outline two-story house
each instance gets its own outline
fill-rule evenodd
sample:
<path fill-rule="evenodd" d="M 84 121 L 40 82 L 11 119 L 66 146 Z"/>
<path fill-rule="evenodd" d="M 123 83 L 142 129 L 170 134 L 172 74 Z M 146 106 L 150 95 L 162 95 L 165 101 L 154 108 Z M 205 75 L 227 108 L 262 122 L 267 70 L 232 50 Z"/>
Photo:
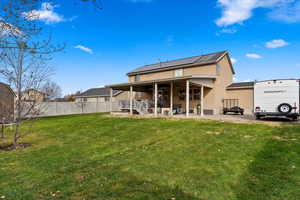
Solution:
<path fill-rule="evenodd" d="M 142 114 L 152 113 L 156 115 L 161 113 L 178 114 L 186 114 L 188 117 L 191 113 L 200 115 L 211 114 L 218 114 L 222 113 L 223 107 L 223 100 L 230 97 L 232 92 L 228 86 L 232 85 L 233 81 L 234 70 L 228 51 L 220 52 L 197 56 L 149 65 L 143 66 L 132 71 L 127 74 L 129 81 L 128 83 L 111 85 L 107 86 L 113 90 L 129 91 L 130 96 L 129 101 L 121 103 L 121 110 L 128 110 L 131 114 L 135 111 Z"/>
<path fill-rule="evenodd" d="M 22 93 L 22 95 L 23 101 L 28 102 L 34 102 L 39 103 L 43 102 L 47 100 L 48 95 L 43 92 L 39 91 L 35 89 L 28 89 L 26 90 Z"/>

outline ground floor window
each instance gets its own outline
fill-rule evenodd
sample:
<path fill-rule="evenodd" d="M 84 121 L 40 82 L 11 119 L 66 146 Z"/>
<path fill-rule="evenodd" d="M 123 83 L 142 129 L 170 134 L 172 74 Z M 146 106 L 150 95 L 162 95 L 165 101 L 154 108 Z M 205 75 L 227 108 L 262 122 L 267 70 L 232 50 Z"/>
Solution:
<path fill-rule="evenodd" d="M 201 94 L 201 90 L 198 88 L 193 88 L 195 89 L 190 89 L 189 94 L 190 97 L 188 98 L 191 100 L 200 100 Z M 186 100 L 186 93 L 185 89 L 180 89 L 178 93 L 179 100 Z"/>

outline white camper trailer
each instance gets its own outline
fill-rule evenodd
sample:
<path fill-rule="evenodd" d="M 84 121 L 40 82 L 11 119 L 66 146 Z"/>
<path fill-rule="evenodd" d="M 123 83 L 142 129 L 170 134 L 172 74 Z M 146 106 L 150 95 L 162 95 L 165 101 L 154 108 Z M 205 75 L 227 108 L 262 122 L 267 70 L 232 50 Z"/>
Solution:
<path fill-rule="evenodd" d="M 255 82 L 254 87 L 254 111 L 257 118 L 258 119 L 262 117 L 273 116 L 282 116 L 293 119 L 293 120 L 297 120 L 299 116 L 299 100 L 300 86 L 299 79 L 290 79 L 286 80 L 271 80 L 267 81 Z"/>

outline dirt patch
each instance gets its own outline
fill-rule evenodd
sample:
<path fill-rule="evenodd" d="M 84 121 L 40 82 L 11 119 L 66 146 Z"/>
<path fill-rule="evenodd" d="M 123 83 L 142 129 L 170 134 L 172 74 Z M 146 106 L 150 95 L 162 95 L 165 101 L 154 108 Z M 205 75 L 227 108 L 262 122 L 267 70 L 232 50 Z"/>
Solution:
<path fill-rule="evenodd" d="M 253 138 L 253 136 L 247 135 L 244 136 L 245 139 L 249 139 Z"/>
<path fill-rule="evenodd" d="M 0 151 L 10 151 L 14 150 L 23 149 L 31 146 L 31 144 L 27 143 L 21 143 L 16 146 L 16 147 L 12 144 L 7 145 L 3 146 L 0 146 Z"/>
<path fill-rule="evenodd" d="M 277 136 L 272 136 L 273 141 L 274 140 L 285 141 L 296 141 L 299 139 L 295 138 L 291 138 L 291 139 L 283 137 Z"/>
<path fill-rule="evenodd" d="M 222 133 L 220 132 L 207 131 L 206 134 L 211 135 L 220 135 Z"/>

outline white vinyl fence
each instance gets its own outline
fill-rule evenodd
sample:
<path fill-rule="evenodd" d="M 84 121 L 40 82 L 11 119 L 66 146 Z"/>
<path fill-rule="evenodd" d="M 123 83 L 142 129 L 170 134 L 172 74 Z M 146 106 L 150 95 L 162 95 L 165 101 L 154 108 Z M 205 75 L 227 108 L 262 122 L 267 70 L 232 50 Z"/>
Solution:
<path fill-rule="evenodd" d="M 55 116 L 64 115 L 79 114 L 98 113 L 111 112 L 110 107 L 110 102 L 59 102 L 42 102 L 44 103 L 39 103 L 37 106 L 40 111 L 40 115 L 38 116 Z M 113 102 L 112 105 L 112 111 L 118 111 L 119 109 L 119 102 Z"/>

